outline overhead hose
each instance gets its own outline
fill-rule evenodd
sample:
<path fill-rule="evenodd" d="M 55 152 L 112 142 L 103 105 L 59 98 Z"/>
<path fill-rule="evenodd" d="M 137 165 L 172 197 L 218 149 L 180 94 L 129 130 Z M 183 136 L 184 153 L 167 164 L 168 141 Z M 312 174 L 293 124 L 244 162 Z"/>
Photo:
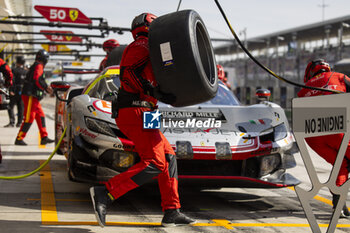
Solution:
<path fill-rule="evenodd" d="M 50 161 L 57 151 L 65 135 L 67 127 L 66 127 L 63 132 L 63 133 L 56 146 L 54 150 L 46 161 L 43 163 L 36 169 L 26 174 L 18 176 L 0 176 L 0 179 L 8 180 L 12 180 L 25 178 L 30 176 L 38 172 L 46 166 Z"/>
<path fill-rule="evenodd" d="M 314 87 L 308 86 L 291 81 L 284 78 L 276 74 L 268 68 L 259 62 L 245 47 L 233 29 L 224 12 L 218 0 L 214 0 L 219 9 L 232 34 L 244 52 L 259 66 L 264 70 L 276 78 L 289 84 L 303 88 L 311 89 L 314 90 L 330 92 L 338 94 L 343 92 L 335 90 L 332 90 L 324 88 Z"/>

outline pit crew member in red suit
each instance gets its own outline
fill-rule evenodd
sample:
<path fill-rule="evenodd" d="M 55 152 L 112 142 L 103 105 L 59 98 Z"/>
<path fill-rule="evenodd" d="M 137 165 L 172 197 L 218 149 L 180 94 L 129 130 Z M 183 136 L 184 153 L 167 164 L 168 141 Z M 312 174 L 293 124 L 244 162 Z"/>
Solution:
<path fill-rule="evenodd" d="M 4 60 L 0 58 L 0 71 L 3 75 L 5 80 L 4 85 L 7 88 L 11 86 L 12 86 L 13 75 L 12 71 L 5 61 Z"/>
<path fill-rule="evenodd" d="M 10 68 L 4 60 L 0 58 L 0 71 L 3 75 L 4 79 L 4 85 L 7 89 L 8 88 L 13 85 L 12 84 L 13 74 Z M 0 147 L 0 163 L 2 162 L 2 158 L 1 149 Z"/>
<path fill-rule="evenodd" d="M 308 63 L 306 68 L 304 78 L 304 82 L 306 86 L 319 87 L 346 92 L 350 92 L 350 79 L 344 74 L 332 71 L 330 65 L 322 59 L 318 59 Z M 307 138 L 305 139 L 309 146 L 318 154 L 329 163 L 333 165 L 335 162 L 339 148 L 344 134 L 334 134 L 336 135 L 331 135 Z M 350 167 L 350 143 L 349 143 L 338 175 L 336 181 L 336 185 L 340 186 L 347 181 Z M 303 88 L 298 94 L 299 97 L 303 97 L 333 94 L 331 92 L 314 90 Z M 350 213 L 345 205 L 342 211 L 342 217 L 350 217 Z M 333 205 L 335 206 L 339 199 L 339 195 L 333 194 Z"/>
<path fill-rule="evenodd" d="M 53 92 L 52 88 L 46 84 L 44 77 L 44 67 L 48 61 L 49 55 L 47 51 L 43 50 L 39 50 L 36 55 L 35 61 L 28 71 L 25 79 L 22 91 L 22 98 L 24 105 L 24 119 L 22 123 L 18 134 L 15 141 L 15 145 L 28 145 L 23 141 L 35 118 L 40 132 L 41 140 L 41 144 L 43 145 L 54 142 L 54 140 L 48 138 L 48 134 L 46 130 L 45 115 L 40 104 L 40 100 L 44 97 L 44 91 L 50 94 L 54 93 Z"/>
<path fill-rule="evenodd" d="M 224 69 L 222 65 L 217 64 L 218 79 L 222 81 L 227 87 L 228 88 L 231 90 L 231 84 L 229 83 L 224 71 Z"/>
<path fill-rule="evenodd" d="M 196 222 L 179 211 L 180 205 L 178 190 L 177 169 L 177 165 L 174 151 L 167 140 L 159 129 L 143 129 L 143 112 L 152 111 L 156 108 L 157 103 L 157 99 L 170 104 L 175 102 L 176 97 L 170 94 L 165 94 L 159 91 L 152 69 L 149 56 L 148 37 L 149 24 L 157 17 L 147 12 L 135 17 L 132 23 L 131 31 L 135 41 L 130 44 L 124 51 L 121 62 L 121 88 L 119 91 L 117 101 L 118 116 L 116 122 L 119 128 L 129 139 L 133 141 L 141 160 L 126 171 L 110 179 L 103 187 L 99 186 L 91 187 L 90 191 L 97 220 L 101 226 L 105 226 L 106 207 L 114 200 L 120 197 L 129 191 L 157 177 L 161 195 L 161 202 L 163 211 L 165 212 L 162 221 L 162 226 L 169 226 L 191 224 Z"/>
<path fill-rule="evenodd" d="M 106 53 L 106 54 L 105 58 L 101 61 L 99 68 L 100 71 L 104 70 L 104 69 L 106 66 L 107 61 L 109 53 L 115 48 L 121 45 L 119 43 L 117 40 L 113 39 L 108 39 L 110 40 L 106 40 L 103 44 L 103 49 Z"/>

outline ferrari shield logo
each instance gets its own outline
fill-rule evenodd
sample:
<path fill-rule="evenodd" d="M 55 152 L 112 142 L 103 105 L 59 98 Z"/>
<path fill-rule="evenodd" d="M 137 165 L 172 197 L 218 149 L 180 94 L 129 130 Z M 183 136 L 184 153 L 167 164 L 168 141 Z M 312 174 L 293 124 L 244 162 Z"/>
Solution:
<path fill-rule="evenodd" d="M 75 21 L 78 17 L 79 12 L 76 10 L 69 10 L 69 16 L 72 21 Z"/>
<path fill-rule="evenodd" d="M 66 40 L 69 41 L 72 39 L 72 36 L 66 36 Z"/>

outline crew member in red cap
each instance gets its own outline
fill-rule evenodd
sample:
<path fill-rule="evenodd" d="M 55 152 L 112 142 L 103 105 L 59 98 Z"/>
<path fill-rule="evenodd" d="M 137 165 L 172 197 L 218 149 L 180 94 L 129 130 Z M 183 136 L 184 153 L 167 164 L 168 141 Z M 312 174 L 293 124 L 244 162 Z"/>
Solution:
<path fill-rule="evenodd" d="M 108 57 L 108 56 L 113 49 L 121 45 L 119 43 L 116 39 L 107 39 L 103 44 L 103 49 L 106 53 L 106 54 L 105 58 L 101 61 L 99 68 L 100 71 L 104 70 L 105 67 L 106 69 L 106 65 Z"/>

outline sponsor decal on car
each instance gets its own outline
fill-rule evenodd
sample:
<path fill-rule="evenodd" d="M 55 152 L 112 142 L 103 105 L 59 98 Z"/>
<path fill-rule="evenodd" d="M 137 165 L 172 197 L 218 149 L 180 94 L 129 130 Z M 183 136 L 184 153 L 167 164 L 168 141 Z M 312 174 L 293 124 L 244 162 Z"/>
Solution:
<path fill-rule="evenodd" d="M 111 102 L 102 100 L 97 100 L 93 102 L 93 106 L 95 109 L 104 113 L 111 114 Z"/>
<path fill-rule="evenodd" d="M 94 139 L 98 136 L 89 132 L 84 128 L 80 128 L 79 132 L 86 136 L 90 137 L 90 138 Z"/>
<path fill-rule="evenodd" d="M 143 125 L 144 129 L 160 129 L 161 127 L 166 128 L 221 128 L 221 124 L 222 124 L 221 120 L 216 120 L 220 116 L 216 113 L 204 112 L 174 112 L 176 111 L 168 112 L 160 112 L 159 110 L 151 112 L 144 112 L 143 117 Z M 163 118 L 161 116 L 164 114 Z"/>

